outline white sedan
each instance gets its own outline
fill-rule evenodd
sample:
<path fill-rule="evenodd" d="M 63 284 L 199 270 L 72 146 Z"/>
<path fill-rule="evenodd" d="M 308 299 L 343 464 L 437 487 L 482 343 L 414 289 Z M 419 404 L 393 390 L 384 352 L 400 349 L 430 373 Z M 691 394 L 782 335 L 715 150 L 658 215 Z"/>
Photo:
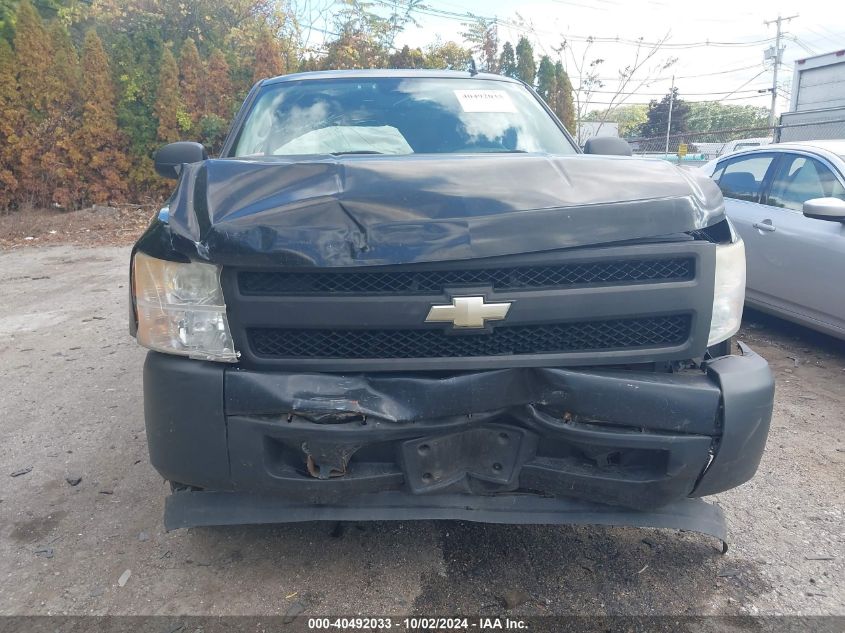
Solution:
<path fill-rule="evenodd" d="M 727 214 L 745 243 L 747 262 L 747 283 L 746 304 L 843 339 L 845 332 L 845 139 L 775 144 L 738 152 L 715 159 L 700 168 L 718 184 L 724 196 Z"/>

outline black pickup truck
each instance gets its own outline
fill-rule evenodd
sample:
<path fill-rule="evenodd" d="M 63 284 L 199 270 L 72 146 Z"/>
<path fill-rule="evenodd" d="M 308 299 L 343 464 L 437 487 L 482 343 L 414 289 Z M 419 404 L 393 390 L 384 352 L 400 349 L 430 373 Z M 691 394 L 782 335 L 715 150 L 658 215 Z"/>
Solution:
<path fill-rule="evenodd" d="M 174 143 L 156 153 L 156 170 L 178 180 L 174 194 L 132 250 L 130 330 L 149 351 L 144 370 L 145 416 L 151 463 L 173 485 L 165 515 L 167 527 L 324 519 L 452 518 L 504 522 L 585 522 L 680 527 L 725 536 L 719 512 L 696 498 L 732 488 L 752 478 L 764 451 L 775 389 L 767 363 L 744 345 L 731 349 L 742 315 L 745 279 L 744 247 L 725 217 L 721 193 L 710 180 L 662 161 L 630 157 L 630 147 L 617 139 L 595 139 L 582 151 L 530 86 L 500 76 L 448 71 L 338 71 L 284 76 L 257 83 L 238 114 L 219 158 L 209 158 L 199 143 Z"/>

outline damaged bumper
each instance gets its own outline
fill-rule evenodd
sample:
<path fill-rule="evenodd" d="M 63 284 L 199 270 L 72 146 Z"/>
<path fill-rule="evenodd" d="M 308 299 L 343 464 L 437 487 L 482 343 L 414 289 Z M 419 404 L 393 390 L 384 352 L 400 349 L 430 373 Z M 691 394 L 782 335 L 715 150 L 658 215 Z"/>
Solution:
<path fill-rule="evenodd" d="M 250 371 L 152 353 L 147 356 L 144 377 L 146 423 L 151 462 L 166 479 L 210 492 L 177 492 L 168 502 L 168 526 L 350 518 L 363 512 L 369 518 L 453 518 L 513 522 L 522 514 L 527 522 L 602 522 L 696 529 L 680 519 L 666 523 L 665 513 L 678 517 L 694 514 L 690 499 L 735 487 L 753 476 L 764 450 L 771 415 L 774 386 L 767 362 L 742 345 L 742 354 L 711 360 L 704 369 L 669 374 L 643 371 L 530 368 L 447 374 L 303 374 Z M 704 531 L 720 537 L 716 528 Z"/>

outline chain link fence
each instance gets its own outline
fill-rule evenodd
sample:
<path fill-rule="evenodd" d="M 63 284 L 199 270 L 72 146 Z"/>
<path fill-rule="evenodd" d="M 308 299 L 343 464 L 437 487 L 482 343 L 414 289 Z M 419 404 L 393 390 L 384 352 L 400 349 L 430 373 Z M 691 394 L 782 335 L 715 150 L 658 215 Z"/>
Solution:
<path fill-rule="evenodd" d="M 666 159 L 683 166 L 696 167 L 725 154 L 751 147 L 780 142 L 827 139 L 845 139 L 845 119 L 834 119 L 805 122 L 789 123 L 783 120 L 781 125 L 769 127 L 758 127 L 727 129 L 705 132 L 675 134 L 667 136 L 629 139 L 634 155 Z"/>

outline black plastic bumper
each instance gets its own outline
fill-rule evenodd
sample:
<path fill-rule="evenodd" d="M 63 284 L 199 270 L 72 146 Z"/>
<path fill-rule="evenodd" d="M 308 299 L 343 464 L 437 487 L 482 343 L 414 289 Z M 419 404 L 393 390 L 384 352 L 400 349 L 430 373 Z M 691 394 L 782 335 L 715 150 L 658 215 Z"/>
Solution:
<path fill-rule="evenodd" d="M 506 524 L 538 524 L 597 525 L 664 528 L 692 531 L 712 536 L 722 541 L 723 553 L 727 552 L 727 528 L 721 509 L 700 499 L 683 499 L 649 511 L 637 511 L 584 501 L 522 494 L 506 494 L 491 496 L 441 495 L 409 495 L 387 492 L 361 496 L 348 502 L 328 506 L 319 504 L 296 502 L 273 496 L 234 492 L 202 492 L 180 491 L 167 498 L 164 523 L 168 530 L 198 526 L 280 523 L 313 521 L 458 520 Z"/>
<path fill-rule="evenodd" d="M 502 513 L 521 495 L 556 499 L 562 517 L 570 503 L 604 504 L 643 511 L 735 487 L 753 476 L 764 450 L 771 415 L 774 386 L 767 362 L 742 345 L 742 354 L 709 361 L 705 371 L 693 370 L 673 374 L 627 371 L 524 368 L 444 375 L 422 374 L 299 374 L 258 372 L 149 353 L 144 375 L 147 434 L 152 465 L 168 480 L 226 495 L 197 495 L 218 510 L 197 514 L 194 509 L 172 525 L 255 522 L 255 500 L 261 499 L 273 521 L 294 520 L 310 506 L 321 508 L 319 518 L 342 518 L 356 507 L 369 507 L 373 517 L 419 518 L 455 515 L 454 500 L 466 499 L 460 517 L 486 499 L 475 515 L 476 520 L 494 520 L 496 503 Z M 195 493 L 176 493 L 171 501 L 193 509 Z M 225 506 L 236 516 L 224 522 Z M 390 502 L 376 512 L 379 498 Z"/>

